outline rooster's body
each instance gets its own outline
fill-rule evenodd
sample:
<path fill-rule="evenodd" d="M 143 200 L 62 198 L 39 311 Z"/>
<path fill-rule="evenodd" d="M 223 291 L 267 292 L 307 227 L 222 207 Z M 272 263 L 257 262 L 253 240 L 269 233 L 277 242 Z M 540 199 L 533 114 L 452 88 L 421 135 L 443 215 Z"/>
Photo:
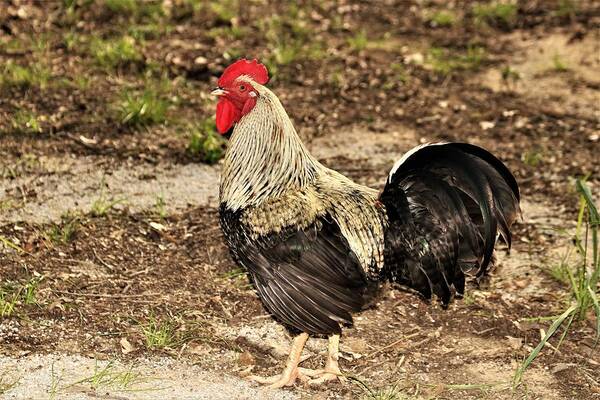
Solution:
<path fill-rule="evenodd" d="M 219 82 L 218 94 L 223 96 L 218 108 L 217 125 L 222 132 L 235 125 L 223 167 L 220 190 L 220 214 L 222 229 L 235 260 L 247 270 L 265 307 L 281 322 L 302 333 L 295 339 L 288 367 L 281 376 L 269 381 L 278 386 L 291 383 L 302 372 L 297 367 L 300 352 L 309 333 L 330 335 L 330 356 L 321 378 L 331 378 L 338 374 L 337 359 L 337 342 L 342 326 L 352 322 L 352 313 L 361 310 L 383 282 L 389 281 L 413 288 L 429 299 L 435 293 L 445 305 L 454 293 L 463 294 L 466 273 L 483 275 L 489 266 L 498 232 L 510 244 L 509 228 L 518 212 L 519 191 L 515 179 L 501 162 L 485 150 L 468 144 L 446 143 L 421 146 L 410 151 L 392 169 L 382 193 L 355 183 L 337 172 L 325 167 L 309 154 L 276 96 L 263 85 L 267 81 L 259 63 L 242 60 L 228 68 Z"/>

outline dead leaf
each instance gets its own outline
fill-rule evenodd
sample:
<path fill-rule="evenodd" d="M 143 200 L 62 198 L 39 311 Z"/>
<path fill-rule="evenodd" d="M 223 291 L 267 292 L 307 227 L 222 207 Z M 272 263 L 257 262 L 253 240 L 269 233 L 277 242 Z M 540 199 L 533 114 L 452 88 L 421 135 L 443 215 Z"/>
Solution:
<path fill-rule="evenodd" d="M 577 364 L 571 363 L 559 363 L 555 364 L 551 371 L 552 373 L 556 374 L 556 373 L 564 371 L 571 368 L 576 368 L 577 366 Z"/>
<path fill-rule="evenodd" d="M 517 338 L 509 336 L 505 336 L 507 340 L 508 344 L 511 348 L 515 350 L 519 350 L 522 347 L 523 343 L 523 339 L 521 338 Z"/>
<path fill-rule="evenodd" d="M 120 341 L 121 349 L 123 354 L 128 354 L 134 351 L 135 351 L 135 349 L 131 343 L 126 339 L 128 338 L 123 337 Z"/>
<path fill-rule="evenodd" d="M 344 344 L 345 350 L 349 350 L 346 352 L 352 353 L 356 353 L 358 354 L 363 353 L 363 354 L 368 352 L 368 344 L 365 339 L 359 338 L 350 337 L 345 340 Z"/>
<path fill-rule="evenodd" d="M 149 225 L 155 230 L 159 232 L 165 231 L 168 228 L 164 225 L 156 222 L 150 222 Z"/>
<path fill-rule="evenodd" d="M 189 345 L 187 352 L 191 354 L 198 355 L 204 355 L 208 353 L 209 353 L 209 349 L 206 347 L 199 344 L 195 344 L 190 346 Z"/>
<path fill-rule="evenodd" d="M 243 366 L 248 366 L 255 365 L 255 359 L 253 355 L 249 352 L 248 351 L 244 351 L 239 355 L 238 359 L 238 363 Z"/>
<path fill-rule="evenodd" d="M 253 369 L 255 365 L 252 365 L 239 372 L 239 376 L 241 377 L 245 377 L 249 376 L 252 372 Z"/>

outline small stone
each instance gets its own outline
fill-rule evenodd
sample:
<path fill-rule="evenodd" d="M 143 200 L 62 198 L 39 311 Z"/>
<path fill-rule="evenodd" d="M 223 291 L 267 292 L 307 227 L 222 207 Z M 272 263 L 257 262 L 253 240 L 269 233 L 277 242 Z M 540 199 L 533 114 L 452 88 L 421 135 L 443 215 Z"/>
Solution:
<path fill-rule="evenodd" d="M 491 121 L 481 121 L 480 124 L 481 129 L 483 130 L 487 130 L 491 129 L 495 127 L 495 123 Z"/>
<path fill-rule="evenodd" d="M 528 118 L 524 117 L 519 117 L 515 123 L 515 127 L 517 128 L 521 128 L 525 127 L 528 123 L 529 122 Z"/>
<path fill-rule="evenodd" d="M 27 19 L 28 15 L 27 10 L 24 8 L 26 7 L 20 7 L 17 11 L 17 16 L 21 19 Z"/>
<path fill-rule="evenodd" d="M 412 53 L 414 54 L 410 54 L 404 58 L 404 63 L 407 64 L 411 64 L 422 65 L 424 62 L 424 58 L 423 54 L 419 53 Z"/>
<path fill-rule="evenodd" d="M 194 63 L 197 65 L 204 65 L 208 64 L 208 59 L 202 56 L 199 56 L 195 58 Z"/>

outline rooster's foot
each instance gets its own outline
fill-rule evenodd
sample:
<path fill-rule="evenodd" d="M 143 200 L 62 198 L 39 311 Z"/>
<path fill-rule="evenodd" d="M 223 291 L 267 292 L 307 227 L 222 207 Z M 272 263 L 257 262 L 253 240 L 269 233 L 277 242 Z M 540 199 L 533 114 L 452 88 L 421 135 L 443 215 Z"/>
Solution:
<path fill-rule="evenodd" d="M 319 385 L 331 381 L 338 380 L 343 383 L 347 381 L 346 379 L 340 370 L 338 361 L 339 359 L 339 335 L 335 334 L 329 337 L 328 346 L 328 353 L 325 368 L 317 370 L 308 370 L 303 368 L 299 368 L 301 373 L 312 378 L 308 382 L 309 385 Z"/>
<path fill-rule="evenodd" d="M 280 388 L 286 386 L 290 386 L 294 384 L 297 379 L 299 379 L 304 382 L 310 379 L 300 371 L 300 368 L 296 367 L 295 368 L 289 369 L 287 368 L 280 374 L 269 377 L 264 377 L 253 375 L 247 378 L 261 384 L 269 385 L 269 388 Z"/>
<path fill-rule="evenodd" d="M 304 381 L 309 380 L 300 370 L 298 366 L 301 354 L 308 337 L 308 333 L 302 333 L 294 338 L 288 359 L 285 368 L 281 374 L 270 377 L 250 376 L 248 379 L 255 381 L 262 384 L 267 384 L 272 388 L 280 388 L 284 386 L 290 386 L 295 383 L 296 379 L 300 379 Z"/>
<path fill-rule="evenodd" d="M 285 368 L 281 374 L 270 377 L 252 376 L 247 378 L 262 384 L 267 384 L 271 388 L 279 388 L 293 385 L 298 379 L 311 385 L 319 385 L 331 381 L 338 380 L 345 383 L 346 379 L 340 370 L 338 362 L 339 356 L 339 335 L 336 334 L 329 337 L 328 352 L 325 368 L 316 370 L 299 367 L 301 353 L 308 337 L 308 333 L 303 333 L 294 338 L 291 349 Z"/>
<path fill-rule="evenodd" d="M 306 382 L 310 385 L 320 385 L 330 381 L 338 380 L 342 383 L 346 382 L 347 380 L 342 373 L 337 365 L 328 365 L 325 369 L 311 370 L 300 368 L 300 373 L 304 375 L 313 378 Z"/>

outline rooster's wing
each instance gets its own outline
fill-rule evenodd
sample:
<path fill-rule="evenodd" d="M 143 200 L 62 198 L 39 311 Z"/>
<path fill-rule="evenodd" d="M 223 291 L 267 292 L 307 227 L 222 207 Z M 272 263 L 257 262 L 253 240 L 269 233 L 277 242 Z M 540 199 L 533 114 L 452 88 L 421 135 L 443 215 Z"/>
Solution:
<path fill-rule="evenodd" d="M 281 232 L 261 236 L 256 239 L 251 239 L 235 214 L 221 211 L 221 222 L 234 257 L 241 264 L 247 269 L 260 297 L 268 311 L 285 324 L 301 331 L 313 334 L 331 334 L 340 332 L 340 324 L 352 323 L 351 312 L 359 311 L 366 300 L 369 285 L 362 268 L 355 254 L 351 250 L 337 223 L 329 216 L 320 217 L 307 227 L 300 230 L 296 227 L 288 228 Z"/>

